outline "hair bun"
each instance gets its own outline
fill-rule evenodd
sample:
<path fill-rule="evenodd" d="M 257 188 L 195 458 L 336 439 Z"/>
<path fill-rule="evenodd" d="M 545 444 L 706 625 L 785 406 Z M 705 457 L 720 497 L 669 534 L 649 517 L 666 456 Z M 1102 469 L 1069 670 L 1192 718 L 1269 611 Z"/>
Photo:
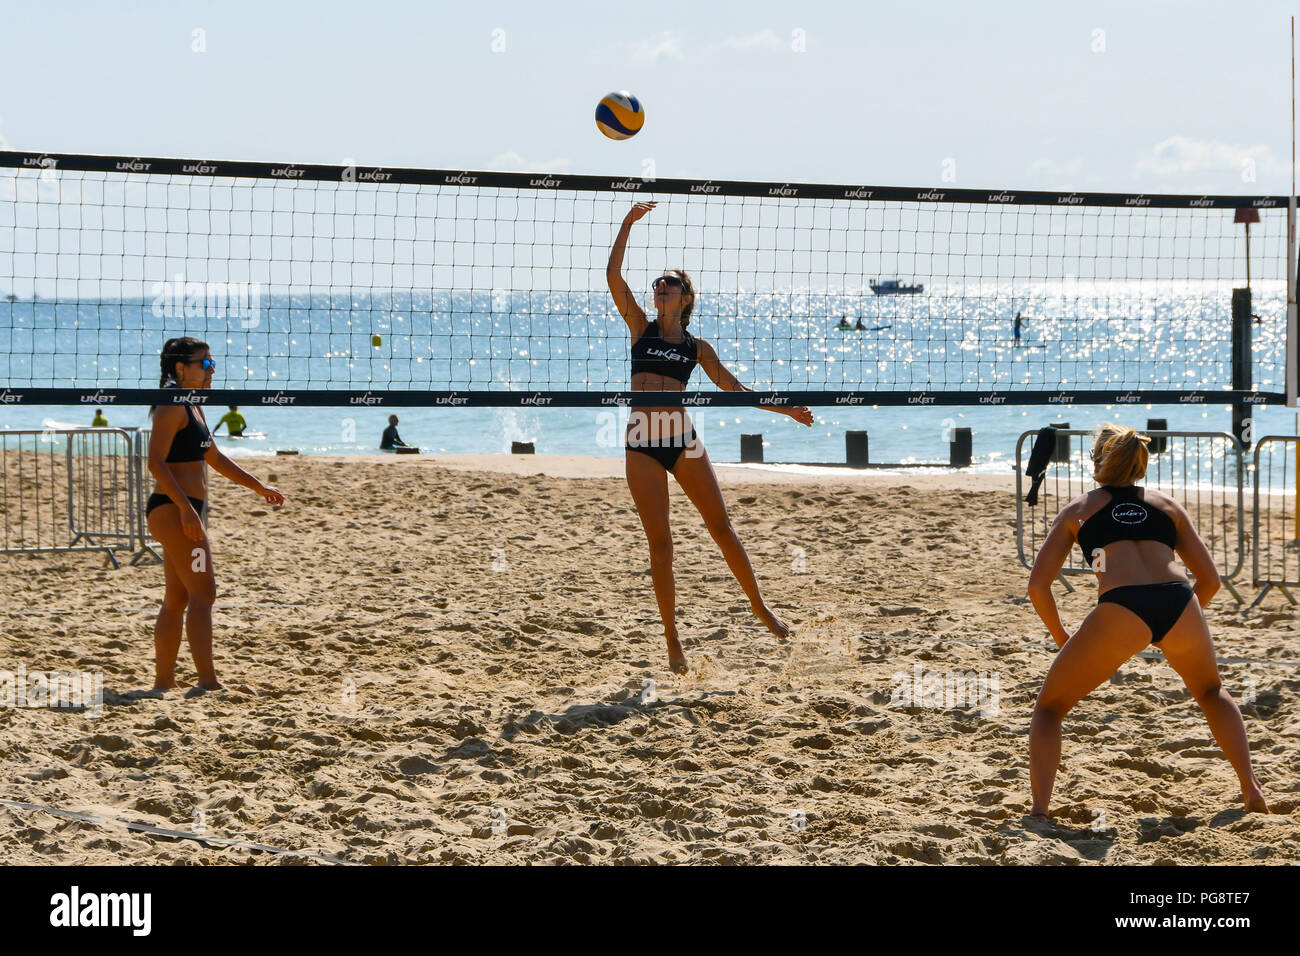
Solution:
<path fill-rule="evenodd" d="M 1149 454 L 1147 447 L 1152 439 L 1133 428 L 1109 422 L 1102 425 L 1096 433 L 1091 456 L 1095 467 L 1094 471 L 1096 479 L 1102 484 L 1123 486 L 1133 484 L 1145 474 Z"/>

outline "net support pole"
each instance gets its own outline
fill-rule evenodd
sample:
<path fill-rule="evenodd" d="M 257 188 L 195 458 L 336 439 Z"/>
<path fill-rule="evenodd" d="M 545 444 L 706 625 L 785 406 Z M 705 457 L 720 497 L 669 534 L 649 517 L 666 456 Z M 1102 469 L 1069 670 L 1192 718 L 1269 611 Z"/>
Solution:
<path fill-rule="evenodd" d="M 1291 99 L 1292 173 L 1290 194 L 1288 199 L 1287 266 L 1287 328 L 1285 378 L 1286 405 L 1292 408 L 1297 406 L 1297 393 L 1300 389 L 1300 330 L 1298 326 L 1297 291 L 1297 251 L 1296 234 L 1297 214 L 1296 179 L 1296 141 L 1295 18 L 1293 14 L 1290 19 L 1291 47 Z M 1300 542 L 1300 442 L 1297 442 L 1295 456 L 1295 508 L 1293 512 L 1295 529 L 1294 539 Z M 1296 431 L 1300 435 L 1300 424 Z"/>
<path fill-rule="evenodd" d="M 1297 251 L 1296 236 L 1297 214 L 1297 198 L 1293 193 L 1288 199 L 1287 276 L 1287 294 L 1285 386 L 1287 407 L 1297 408 L 1297 394 L 1300 389 L 1300 331 L 1298 327 L 1297 286 Z"/>
<path fill-rule="evenodd" d="M 1249 391 L 1252 386 L 1251 352 L 1252 340 L 1252 296 L 1249 288 L 1237 288 L 1232 290 L 1232 368 L 1233 390 L 1238 391 Z M 1246 425 L 1254 406 L 1235 399 L 1232 406 L 1232 434 L 1240 441 L 1243 451 L 1250 448 L 1249 438 L 1251 431 Z"/>
<path fill-rule="evenodd" d="M 1300 333 L 1297 304 L 1297 249 L 1296 236 L 1297 214 L 1296 179 L 1296 98 L 1295 75 L 1295 16 L 1290 17 L 1291 38 L 1291 102 L 1292 170 L 1291 189 L 1288 197 L 1287 264 L 1286 274 L 1287 290 L 1287 328 L 1285 378 L 1286 406 L 1293 408 L 1297 406 L 1297 394 L 1300 389 Z M 1297 500 L 1300 501 L 1300 473 L 1297 477 Z M 1297 517 L 1297 537 L 1300 537 L 1300 513 Z M 1297 464 L 1300 465 L 1300 445 L 1297 449 Z"/>

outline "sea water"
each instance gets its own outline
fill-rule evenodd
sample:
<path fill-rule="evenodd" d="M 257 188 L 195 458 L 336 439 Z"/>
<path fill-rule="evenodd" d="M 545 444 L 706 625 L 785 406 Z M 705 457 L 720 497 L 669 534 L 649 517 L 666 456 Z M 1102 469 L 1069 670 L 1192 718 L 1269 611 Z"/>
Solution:
<path fill-rule="evenodd" d="M 872 462 L 946 462 L 952 428 L 971 427 L 975 472 L 1011 472 L 1018 435 L 1056 421 L 1087 429 L 1108 420 L 1143 428 L 1148 418 L 1165 418 L 1172 430 L 1226 432 L 1232 425 L 1229 405 L 1016 405 L 1016 389 L 1217 389 L 1231 383 L 1231 288 L 1221 282 L 1060 281 L 999 285 L 940 283 L 919 296 L 799 292 L 701 294 L 689 331 L 712 344 L 724 365 L 752 389 L 1005 391 L 1005 405 L 818 406 L 812 428 L 779 414 L 743 408 L 692 408 L 691 419 L 715 461 L 738 461 L 741 434 L 761 433 L 769 462 L 843 462 L 846 430 L 867 430 Z M 151 299 L 61 302 L 0 301 L 0 386 L 157 387 L 158 353 L 165 338 L 186 333 L 207 340 L 218 365 L 214 388 L 621 390 L 628 387 L 628 331 L 605 292 L 440 292 L 336 291 L 266 295 L 253 312 L 213 314 L 202 306 L 179 315 Z M 625 408 L 274 407 L 244 406 L 240 410 L 260 438 L 219 441 L 231 455 L 268 454 L 283 448 L 322 454 L 373 454 L 390 414 L 398 414 L 401 438 L 429 453 L 505 453 L 514 441 L 532 441 L 539 453 L 622 457 Z M 1261 391 L 1283 390 L 1286 293 L 1280 283 L 1264 282 L 1254 288 L 1253 382 Z M 91 423 L 93 407 L 0 405 L 0 429 Z M 1296 433 L 1295 414 L 1281 406 L 1252 408 L 1255 436 Z M 104 412 L 113 426 L 147 426 L 146 408 L 110 405 Z M 698 367 L 690 384 L 706 394 L 717 389 Z M 865 325 L 865 331 L 839 331 L 840 316 Z M 1025 318 L 1019 344 L 1012 333 L 1017 311 Z M 206 410 L 210 425 L 226 410 L 217 405 Z"/>

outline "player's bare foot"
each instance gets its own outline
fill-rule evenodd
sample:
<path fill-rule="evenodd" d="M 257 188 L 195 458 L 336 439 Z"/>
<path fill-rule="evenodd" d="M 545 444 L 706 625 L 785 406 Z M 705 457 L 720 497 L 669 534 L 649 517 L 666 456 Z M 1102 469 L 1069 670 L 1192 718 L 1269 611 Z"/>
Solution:
<path fill-rule="evenodd" d="M 1245 812 L 1271 813 L 1260 790 L 1256 789 L 1252 792 L 1243 794 L 1243 799 Z"/>
<path fill-rule="evenodd" d="M 670 668 L 674 673 L 681 674 L 686 674 L 689 670 L 686 657 L 682 649 L 678 638 L 674 636 L 667 637 L 669 656 L 669 664 Z"/>
<path fill-rule="evenodd" d="M 174 676 L 166 678 L 156 678 L 153 690 L 187 689 L 191 686 L 189 683 L 177 680 Z"/>
<path fill-rule="evenodd" d="M 761 603 L 752 607 L 753 611 L 763 623 L 779 640 L 784 641 L 790 637 L 790 627 L 773 611 L 765 603 Z"/>

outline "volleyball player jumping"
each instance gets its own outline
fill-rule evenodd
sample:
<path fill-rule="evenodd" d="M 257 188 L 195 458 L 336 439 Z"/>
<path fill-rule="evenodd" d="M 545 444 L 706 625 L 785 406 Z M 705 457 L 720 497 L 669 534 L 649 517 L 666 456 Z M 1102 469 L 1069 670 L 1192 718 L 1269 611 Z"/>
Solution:
<path fill-rule="evenodd" d="M 1202 610 L 1221 585 L 1215 562 L 1182 506 L 1163 494 L 1133 485 L 1146 474 L 1148 438 L 1130 429 L 1107 423 L 1096 438 L 1092 453 L 1096 480 L 1103 486 L 1074 499 L 1061 510 L 1040 550 L 1030 576 L 1028 594 L 1060 650 L 1047 675 L 1033 712 L 1029 741 L 1033 817 L 1046 817 L 1060 757 L 1062 719 L 1078 701 L 1110 677 L 1124 661 L 1150 644 L 1158 645 L 1203 711 L 1214 736 L 1238 776 L 1246 811 L 1269 812 L 1252 767 L 1245 725 L 1236 704 L 1221 683 L 1213 643 Z M 1088 563 L 1098 574 L 1099 602 L 1072 637 L 1063 628 L 1050 587 L 1077 539 Z M 1194 590 L 1174 559 L 1175 551 L 1197 579 Z"/>
<path fill-rule="evenodd" d="M 680 406 L 632 408 L 628 426 L 625 455 L 626 477 L 649 544 L 653 583 L 667 642 L 671 670 L 684 674 L 688 669 L 675 624 L 675 601 L 667 476 L 670 471 L 699 512 L 759 619 L 782 641 L 788 638 L 790 627 L 764 602 L 747 554 L 730 521 L 713 466 L 684 409 Z M 607 281 L 616 305 L 628 325 L 632 340 L 631 387 L 633 391 L 683 391 L 697 363 L 719 388 L 728 391 L 750 391 L 720 361 L 711 345 L 686 331 L 694 305 L 694 290 L 689 276 L 681 270 L 668 270 L 652 283 L 656 320 L 649 321 L 620 273 L 631 225 L 649 213 L 658 203 L 638 201 L 626 215 L 612 247 L 607 269 Z M 786 408 L 759 406 L 811 426 L 814 417 L 807 407 Z"/>
<path fill-rule="evenodd" d="M 198 675 L 198 687 L 207 690 L 220 689 L 212 656 L 212 606 L 215 601 L 215 579 L 211 552 L 202 517 L 207 501 L 207 464 L 227 478 L 256 492 L 271 504 L 282 504 L 285 498 L 276 488 L 265 486 L 218 450 L 199 407 L 187 404 L 151 407 L 152 431 L 149 449 L 149 469 L 158 484 L 148 500 L 146 515 L 150 534 L 162 545 L 164 556 L 165 592 L 155 626 L 156 668 L 154 690 L 180 687 L 174 672 L 184 626 Z M 207 343 L 188 337 L 166 340 L 161 357 L 161 385 L 189 389 L 209 389 L 215 368 Z"/>

